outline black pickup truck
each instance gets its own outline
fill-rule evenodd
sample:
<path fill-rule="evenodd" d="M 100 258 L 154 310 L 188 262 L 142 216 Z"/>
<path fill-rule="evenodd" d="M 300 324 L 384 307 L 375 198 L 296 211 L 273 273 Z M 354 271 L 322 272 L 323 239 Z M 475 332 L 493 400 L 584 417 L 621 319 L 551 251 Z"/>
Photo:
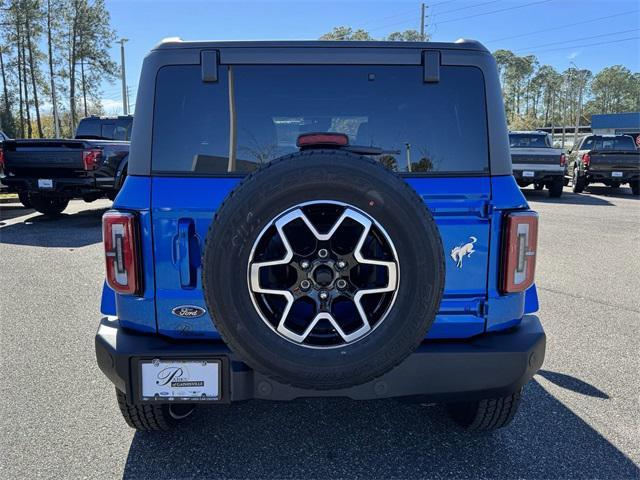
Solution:
<path fill-rule="evenodd" d="M 570 159 L 569 172 L 571 176 L 573 192 L 580 193 L 591 183 L 602 183 L 613 188 L 618 188 L 623 184 L 629 184 L 634 196 L 640 196 L 640 152 L 637 148 L 632 137 L 625 135 L 590 135 L 582 139 L 569 153 Z"/>
<path fill-rule="evenodd" d="M 105 197 L 113 199 L 121 187 L 127 172 L 130 134 L 133 120 L 133 116 L 104 117 L 92 116 L 83 119 L 79 122 L 74 139 L 32 139 L 10 140 L 3 142 L 1 155 L 4 165 L 4 177 L 0 180 L 8 187 L 10 192 L 18 193 L 21 202 L 26 206 L 34 209 L 46 215 L 54 216 L 59 214 L 66 208 L 70 199 L 80 198 L 88 202 Z"/>

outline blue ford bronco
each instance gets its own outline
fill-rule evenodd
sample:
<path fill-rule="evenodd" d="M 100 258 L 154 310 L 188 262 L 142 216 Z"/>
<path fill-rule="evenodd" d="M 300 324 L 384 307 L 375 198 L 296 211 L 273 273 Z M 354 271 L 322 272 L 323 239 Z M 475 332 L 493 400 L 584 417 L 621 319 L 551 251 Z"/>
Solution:
<path fill-rule="evenodd" d="M 480 43 L 306 42 L 184 42 L 177 40 L 160 44 L 145 59 L 140 80 L 126 182 L 103 220 L 106 273 L 101 320 L 95 340 L 97 364 L 115 386 L 118 405 L 128 425 L 139 430 L 166 430 L 183 421 L 198 404 L 226 404 L 252 399 L 287 401 L 305 397 L 346 397 L 358 400 L 394 398 L 445 403 L 454 421 L 473 431 L 507 426 L 517 411 L 523 387 L 543 364 L 546 337 L 536 313 L 538 305 L 534 281 L 538 222 L 513 178 L 507 129 L 494 57 Z"/>

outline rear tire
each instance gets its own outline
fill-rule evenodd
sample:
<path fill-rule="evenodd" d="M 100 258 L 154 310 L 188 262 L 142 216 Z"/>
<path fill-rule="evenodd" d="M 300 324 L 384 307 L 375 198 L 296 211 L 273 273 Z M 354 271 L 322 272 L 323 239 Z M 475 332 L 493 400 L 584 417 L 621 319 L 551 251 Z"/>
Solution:
<path fill-rule="evenodd" d="M 538 191 L 543 190 L 544 186 L 544 184 L 542 183 L 535 183 L 534 186 L 534 190 Z"/>
<path fill-rule="evenodd" d="M 630 186 L 632 191 L 632 195 L 636 196 L 640 196 L 640 180 L 634 182 L 630 182 Z"/>
<path fill-rule="evenodd" d="M 513 419 L 518 409 L 520 403 L 522 391 L 521 390 L 513 394 L 505 397 L 485 399 L 473 402 L 464 402 L 448 404 L 447 409 L 449 414 L 454 421 L 469 431 L 490 431 L 507 426 Z"/>
<path fill-rule="evenodd" d="M 317 390 L 346 388 L 365 383 L 386 373 L 402 361 L 420 345 L 434 320 L 443 292 L 445 269 L 442 241 L 436 224 L 424 202 L 404 180 L 369 158 L 342 151 L 330 150 L 308 150 L 277 159 L 245 179 L 227 198 L 217 211 L 206 239 L 202 272 L 202 283 L 206 303 L 218 331 L 232 351 L 253 368 L 280 383 Z M 384 309 L 373 328 L 353 341 L 345 339 L 336 328 L 319 332 L 330 321 L 337 322 L 331 315 L 324 325 L 309 322 L 322 310 L 314 305 L 308 318 L 292 315 L 304 328 L 296 331 L 308 333 L 295 341 L 282 318 L 276 304 L 271 318 L 262 306 L 266 303 L 252 288 L 246 265 L 256 265 L 253 254 L 262 255 L 258 242 L 284 214 L 311 204 L 321 207 L 326 202 L 338 202 L 338 210 L 360 212 L 362 217 L 370 215 L 395 246 L 386 258 L 397 263 L 398 281 L 386 280 L 396 285 L 392 303 L 379 298 Z M 357 241 L 339 255 L 347 257 L 347 265 L 355 265 L 358 261 L 352 257 Z M 314 240 L 309 250 L 310 261 L 316 262 L 318 242 Z M 358 228 L 346 231 L 344 237 L 358 240 Z M 329 257 L 337 259 L 338 254 L 329 247 Z M 368 316 L 372 307 L 359 305 Z M 330 285 L 328 294 L 338 296 L 337 291 Z M 360 331 L 351 326 L 349 333 Z M 285 258 L 282 254 L 270 258 Z M 321 343 L 328 337 L 332 342 Z"/>
<path fill-rule="evenodd" d="M 18 193 L 18 197 L 20 202 L 24 207 L 29 209 L 33 208 L 29 198 L 29 196 L 28 192 L 24 191 Z"/>
<path fill-rule="evenodd" d="M 69 204 L 69 200 L 67 199 L 56 197 L 46 196 L 35 194 L 37 195 L 30 195 L 29 200 L 32 207 L 37 211 L 45 215 L 54 217 L 60 215 Z"/>
<path fill-rule="evenodd" d="M 195 410 L 195 405 L 181 404 L 173 404 L 175 405 L 161 404 L 131 405 L 127 404 L 127 399 L 126 394 L 116 389 L 117 402 L 123 417 L 128 425 L 132 428 L 143 431 L 165 431 L 173 429 L 179 423 L 188 417 Z"/>
<path fill-rule="evenodd" d="M 584 190 L 585 186 L 585 182 L 584 178 L 580 177 L 577 168 L 574 168 L 573 172 L 572 191 L 575 193 L 582 193 Z"/>
<path fill-rule="evenodd" d="M 564 185 L 564 181 L 562 177 L 556 177 L 551 183 L 549 187 L 549 197 L 552 198 L 557 198 L 561 197 L 563 190 Z"/>

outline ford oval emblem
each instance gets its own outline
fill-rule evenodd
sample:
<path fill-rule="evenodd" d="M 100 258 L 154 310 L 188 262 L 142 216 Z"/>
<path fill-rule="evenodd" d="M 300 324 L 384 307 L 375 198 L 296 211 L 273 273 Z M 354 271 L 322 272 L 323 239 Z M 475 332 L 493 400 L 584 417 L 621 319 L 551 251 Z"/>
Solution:
<path fill-rule="evenodd" d="M 201 316 L 206 313 L 205 309 L 198 306 L 190 305 L 181 305 L 183 306 L 178 306 L 172 309 L 172 313 L 177 316 L 183 318 L 196 318 Z"/>

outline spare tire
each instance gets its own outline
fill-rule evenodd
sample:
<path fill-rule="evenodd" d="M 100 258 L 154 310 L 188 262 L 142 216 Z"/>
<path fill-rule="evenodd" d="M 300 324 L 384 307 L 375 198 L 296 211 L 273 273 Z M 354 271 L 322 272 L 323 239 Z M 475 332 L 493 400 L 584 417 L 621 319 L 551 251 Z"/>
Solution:
<path fill-rule="evenodd" d="M 203 259 L 202 280 L 205 298 L 215 326 L 229 347 L 250 366 L 279 382 L 310 389 L 340 389 L 364 383 L 386 373 L 409 355 L 421 343 L 433 322 L 442 297 L 445 274 L 443 247 L 437 226 L 423 201 L 405 181 L 369 158 L 338 150 L 308 150 L 277 159 L 244 179 L 229 195 L 219 208 L 208 232 Z"/>

